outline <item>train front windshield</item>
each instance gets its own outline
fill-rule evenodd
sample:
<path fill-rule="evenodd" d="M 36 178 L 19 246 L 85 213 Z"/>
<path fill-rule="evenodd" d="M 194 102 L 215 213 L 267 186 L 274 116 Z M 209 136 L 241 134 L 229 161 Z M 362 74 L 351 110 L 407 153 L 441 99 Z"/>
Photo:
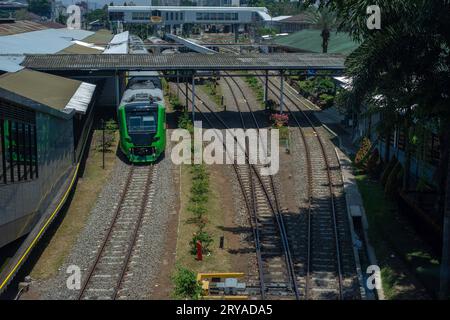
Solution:
<path fill-rule="evenodd" d="M 127 111 L 127 117 L 128 133 L 156 133 L 157 129 L 157 111 L 149 111 L 145 112 L 141 111 Z"/>

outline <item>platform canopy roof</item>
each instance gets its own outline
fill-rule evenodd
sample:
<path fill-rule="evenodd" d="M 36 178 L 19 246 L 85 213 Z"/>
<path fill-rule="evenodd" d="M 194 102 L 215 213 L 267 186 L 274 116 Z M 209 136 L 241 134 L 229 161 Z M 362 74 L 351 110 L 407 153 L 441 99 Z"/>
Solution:
<path fill-rule="evenodd" d="M 59 55 L 27 55 L 21 65 L 32 69 L 45 71 L 68 71 L 83 70 L 87 71 L 98 70 L 118 71 L 139 70 L 153 70 L 157 71 L 178 70 L 209 70 L 213 71 L 226 70 L 344 70 L 345 55 L 335 54 L 293 53 L 258 54 L 247 54 L 239 55 L 218 53 L 213 55 L 209 54 L 189 53 L 181 53 L 172 55 L 124 54 L 116 54 L 106 55 L 102 54 L 84 55 L 71 54 Z"/>
<path fill-rule="evenodd" d="M 25 105 L 54 115 L 61 116 L 61 112 L 66 114 L 70 114 L 74 112 L 83 114 L 86 113 L 88 107 L 92 99 L 96 86 L 92 84 L 32 70 L 27 69 L 23 69 L 19 71 L 0 75 L 0 98 L 12 98 L 16 102 L 21 102 Z"/>

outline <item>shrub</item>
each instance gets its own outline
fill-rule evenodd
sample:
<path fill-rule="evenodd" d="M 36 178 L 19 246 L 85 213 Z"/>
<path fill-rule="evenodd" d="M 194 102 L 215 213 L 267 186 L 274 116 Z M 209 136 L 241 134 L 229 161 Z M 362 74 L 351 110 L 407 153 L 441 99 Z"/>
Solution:
<path fill-rule="evenodd" d="M 103 126 L 104 126 L 105 133 L 104 142 L 103 140 L 103 136 L 102 134 L 97 136 L 95 145 L 97 151 L 101 152 L 105 151 L 106 152 L 111 152 L 111 148 L 113 145 L 115 141 L 115 132 L 117 131 L 118 127 L 118 126 L 115 120 L 111 119 L 104 122 Z"/>
<path fill-rule="evenodd" d="M 193 133 L 194 128 L 193 127 L 192 121 L 189 116 L 188 112 L 183 112 L 178 119 L 178 127 L 184 129 L 188 130 L 191 133 Z"/>
<path fill-rule="evenodd" d="M 362 167 L 366 158 L 368 155 L 370 151 L 372 144 L 369 138 L 365 137 L 364 137 L 361 142 L 360 147 L 355 157 L 355 165 L 359 167 Z"/>
<path fill-rule="evenodd" d="M 314 92 L 314 84 L 312 81 L 308 80 L 303 80 L 305 81 L 299 81 L 298 83 L 299 89 L 301 94 L 307 97 L 311 96 Z"/>
<path fill-rule="evenodd" d="M 276 114 L 272 114 L 270 118 L 273 123 L 274 127 L 279 128 L 287 125 L 289 120 L 289 116 L 286 114 L 274 113 Z"/>
<path fill-rule="evenodd" d="M 179 112 L 183 111 L 183 106 L 180 101 L 178 97 L 176 95 L 172 94 L 170 94 L 169 97 L 169 102 L 172 106 L 175 111 L 179 111 Z"/>
<path fill-rule="evenodd" d="M 320 103 L 321 101 L 321 106 L 324 108 L 328 108 L 332 106 L 334 102 L 334 96 L 331 95 L 326 93 L 323 93 L 319 95 Z"/>
<path fill-rule="evenodd" d="M 199 299 L 201 292 L 201 286 L 197 280 L 196 275 L 193 271 L 181 266 L 177 266 L 175 273 L 172 277 L 172 281 L 174 285 L 174 297 L 181 299 Z"/>
<path fill-rule="evenodd" d="M 191 241 L 191 254 L 196 255 L 197 251 L 197 241 L 200 241 L 202 245 L 202 253 L 205 254 L 211 253 L 209 248 L 213 240 L 210 235 L 206 232 L 202 230 L 199 230 L 199 231 L 193 234 L 193 237 Z"/>

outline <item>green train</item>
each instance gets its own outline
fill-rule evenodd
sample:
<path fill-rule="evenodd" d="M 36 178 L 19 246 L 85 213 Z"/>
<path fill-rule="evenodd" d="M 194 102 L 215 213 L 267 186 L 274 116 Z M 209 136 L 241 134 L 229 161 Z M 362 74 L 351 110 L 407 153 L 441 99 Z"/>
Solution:
<path fill-rule="evenodd" d="M 129 73 L 129 77 L 128 84 L 117 110 L 120 135 L 120 146 L 121 150 L 132 163 L 151 163 L 157 161 L 160 156 L 164 154 L 166 143 L 166 117 L 161 80 L 157 72 L 149 72 L 139 71 Z"/>

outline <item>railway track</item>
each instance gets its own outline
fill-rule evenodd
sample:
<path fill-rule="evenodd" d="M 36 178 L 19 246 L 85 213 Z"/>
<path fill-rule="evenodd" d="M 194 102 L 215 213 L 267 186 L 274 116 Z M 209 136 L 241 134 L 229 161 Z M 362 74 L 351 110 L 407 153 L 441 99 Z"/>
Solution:
<path fill-rule="evenodd" d="M 148 211 L 150 195 L 154 192 L 152 185 L 154 166 L 140 166 L 132 165 L 126 179 L 124 189 L 120 195 L 119 202 L 115 210 L 112 221 L 102 242 L 98 250 L 94 261 L 87 273 L 84 281 L 78 295 L 78 300 L 91 300 L 95 299 L 110 300 L 125 298 L 128 290 L 126 278 L 135 252 L 137 249 L 137 241 L 143 220 L 145 215 Z"/>
<path fill-rule="evenodd" d="M 279 205 L 277 192 L 272 177 L 259 175 L 260 166 L 248 164 L 241 165 L 233 164 L 241 188 L 249 215 L 249 221 L 252 228 L 258 265 L 260 293 L 262 299 L 299 298 L 289 247 Z M 202 104 L 223 128 L 228 129 L 229 127 L 214 111 L 214 110 L 203 101 Z M 235 93 L 231 90 L 240 116 L 241 124 L 244 129 L 247 127 Z M 196 106 L 196 108 L 207 122 L 214 128 L 213 120 Z M 200 97 L 196 94 L 196 100 L 201 101 Z M 258 123 L 254 117 L 255 124 L 258 129 Z M 186 95 L 185 91 L 181 90 L 182 94 Z M 193 94 L 188 86 L 188 91 Z M 246 101 L 244 95 L 242 101 Z M 249 109 L 253 117 L 252 109 Z"/>
<path fill-rule="evenodd" d="M 312 109 L 292 93 L 289 89 L 285 97 L 285 106 L 291 120 L 299 130 L 306 156 L 308 189 L 308 206 L 306 210 L 306 224 L 303 228 L 307 235 L 307 245 L 297 244 L 304 247 L 295 258 L 303 270 L 297 270 L 305 276 L 300 286 L 304 291 L 306 299 L 352 299 L 359 298 L 355 265 L 352 249 L 352 243 L 349 228 L 342 179 L 334 148 L 327 147 L 320 133 L 321 129 L 319 121 L 306 113 Z M 280 98 L 279 93 L 280 88 L 273 80 L 269 80 L 269 91 L 279 102 Z M 295 244 L 299 239 L 288 237 Z"/>

